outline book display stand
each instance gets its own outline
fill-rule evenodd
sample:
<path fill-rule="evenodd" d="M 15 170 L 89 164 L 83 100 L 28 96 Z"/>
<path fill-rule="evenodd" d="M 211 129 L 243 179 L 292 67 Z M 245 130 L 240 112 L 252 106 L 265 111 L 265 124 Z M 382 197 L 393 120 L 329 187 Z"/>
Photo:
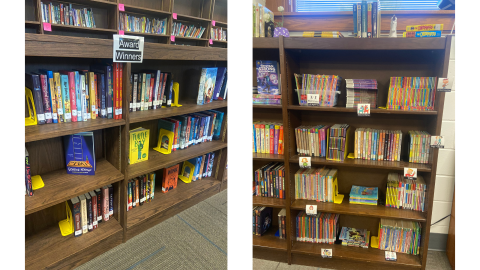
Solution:
<path fill-rule="evenodd" d="M 350 204 L 347 194 L 341 204 L 318 202 L 314 200 L 296 200 L 294 175 L 299 169 L 295 135 L 295 129 L 301 125 L 336 124 L 349 124 L 351 129 L 371 127 L 378 129 L 401 130 L 404 137 L 412 130 L 425 130 L 433 136 L 440 135 L 444 106 L 445 93 L 436 92 L 435 109 L 430 111 L 417 111 L 372 109 L 369 116 L 358 117 L 356 108 L 346 108 L 346 85 L 342 82 L 337 107 L 300 106 L 295 88 L 294 74 L 336 74 L 343 78 L 376 79 L 378 83 L 377 103 L 379 107 L 386 105 L 390 77 L 446 77 L 449 63 L 451 35 L 443 38 L 391 39 L 387 38 L 365 39 L 345 38 L 341 39 L 282 37 L 276 38 L 253 38 L 253 66 L 255 87 L 255 60 L 271 60 L 279 62 L 282 87 L 282 105 L 253 105 L 253 121 L 283 122 L 285 155 L 253 154 L 253 170 L 257 169 L 271 161 L 284 162 L 286 199 L 282 199 L 253 196 L 253 205 L 271 207 L 276 211 L 286 208 L 286 240 L 275 237 L 275 225 L 263 236 L 253 236 L 253 250 L 254 258 L 333 269 L 425 269 L 426 265 L 438 158 L 438 148 L 430 148 L 430 159 L 427 164 L 413 163 L 406 161 L 378 161 L 346 158 L 341 162 L 318 157 L 311 157 L 312 165 L 338 169 L 338 193 L 349 194 L 352 185 L 378 187 L 380 194 L 385 194 L 388 172 L 403 172 L 405 167 L 416 168 L 427 184 L 425 212 L 384 207 L 385 198 L 379 198 L 379 206 Z M 299 212 L 306 209 L 306 205 L 317 205 L 317 212 L 340 214 L 339 226 L 367 229 L 371 232 L 372 240 L 369 248 L 362 248 L 296 241 L 296 217 Z M 381 218 L 421 222 L 420 255 L 397 253 L 397 261 L 385 261 L 385 251 L 377 249 L 379 225 Z M 332 249 L 332 258 L 322 258 L 320 249 Z M 402 143 L 402 155 L 407 149 L 407 145 Z"/>

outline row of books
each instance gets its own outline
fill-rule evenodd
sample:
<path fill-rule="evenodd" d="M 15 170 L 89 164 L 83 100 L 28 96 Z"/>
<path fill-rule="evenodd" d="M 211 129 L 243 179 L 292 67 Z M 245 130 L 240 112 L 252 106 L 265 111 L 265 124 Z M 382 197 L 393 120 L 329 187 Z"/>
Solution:
<path fill-rule="evenodd" d="M 296 217 L 296 240 L 300 242 L 321 243 L 330 244 L 334 244 L 339 230 L 338 221 L 340 215 L 332 213 L 323 213 L 319 212 L 315 215 L 307 215 L 305 211 L 300 211 Z"/>
<path fill-rule="evenodd" d="M 300 126 L 295 129 L 295 135 L 297 148 L 297 152 L 299 155 L 303 155 L 321 157 L 326 157 L 327 148 L 326 150 L 328 131 L 331 126 L 325 125 L 318 125 L 316 126 Z"/>
<path fill-rule="evenodd" d="M 422 24 L 424 25 L 419 25 L 407 26 L 406 28 L 406 32 L 403 33 L 403 37 L 409 38 L 413 38 L 434 37 L 441 37 L 442 32 L 443 28 L 443 24 Z"/>
<path fill-rule="evenodd" d="M 406 146 L 409 146 L 408 158 L 409 156 L 409 162 L 416 163 L 429 163 L 430 151 L 431 135 L 425 131 L 409 131 L 409 141 Z"/>
<path fill-rule="evenodd" d="M 113 63 L 113 67 L 109 65 L 92 67 L 91 71 L 85 70 L 63 70 L 56 72 L 45 70 L 40 70 L 39 73 L 25 73 L 25 86 L 32 91 L 34 101 L 33 105 L 37 116 L 37 124 L 70 122 L 85 121 L 99 117 L 104 118 L 122 119 L 122 84 L 123 64 L 117 63 Z"/>
<path fill-rule="evenodd" d="M 382 218 L 380 221 L 379 244 L 379 249 L 383 250 L 396 252 L 417 255 L 420 253 L 421 229 L 421 223 L 412 221 L 401 220 L 385 219 Z"/>
<path fill-rule="evenodd" d="M 195 27 L 197 26 L 192 25 L 188 26 L 183 24 L 179 22 L 174 22 L 173 24 L 172 31 L 171 35 L 176 36 L 184 37 L 197 38 L 201 38 L 206 28 L 201 26 Z"/>
<path fill-rule="evenodd" d="M 227 33 L 227 31 L 222 28 L 212 28 L 211 31 L 211 37 L 213 40 L 226 41 Z"/>
<path fill-rule="evenodd" d="M 96 26 L 92 8 L 73 8 L 71 4 L 55 3 L 57 4 L 51 3 L 45 4 L 41 1 L 42 19 L 45 24 L 46 23 L 69 25 L 84 27 L 92 28 L 96 28 Z"/>
<path fill-rule="evenodd" d="M 132 73 L 130 78 L 131 82 L 130 110 L 131 112 L 148 110 L 159 109 L 163 106 L 167 107 L 171 107 L 172 99 L 173 75 L 169 72 L 162 73 L 159 69 L 155 71 L 147 71 L 144 73 Z"/>
<path fill-rule="evenodd" d="M 353 4 L 353 14 L 354 36 L 357 38 L 376 38 L 380 37 L 381 32 L 380 28 L 381 24 L 381 10 L 380 1 L 377 1 L 368 3 L 364 0 L 360 3 Z"/>
<path fill-rule="evenodd" d="M 269 197 L 274 198 L 285 199 L 285 167 L 284 163 L 278 162 L 271 162 L 254 171 L 253 192 L 253 196 Z"/>
<path fill-rule="evenodd" d="M 342 245 L 345 246 L 368 248 L 369 247 L 370 239 L 370 232 L 365 229 L 357 229 L 350 227 L 342 227 L 338 239 L 342 241 Z"/>
<path fill-rule="evenodd" d="M 254 91 L 253 98 L 253 104 L 272 105 L 281 105 L 282 103 L 282 96 L 280 95 L 259 94 L 257 94 L 255 92 L 259 93 L 256 87 L 254 87 L 253 93 Z"/>
<path fill-rule="evenodd" d="M 396 110 L 419 110 L 423 111 L 428 110 L 433 110 L 435 103 L 435 96 L 437 84 L 437 77 L 391 77 L 390 80 L 387 102 L 387 109 Z"/>
<path fill-rule="evenodd" d="M 256 153 L 284 154 L 284 144 L 283 137 L 284 139 L 283 123 L 263 122 L 257 121 L 253 123 L 253 152 Z"/>
<path fill-rule="evenodd" d="M 202 68 L 197 99 L 197 105 L 202 105 L 210 103 L 214 100 L 226 100 L 227 93 L 228 89 L 227 80 L 227 67 L 216 67 L 214 68 Z"/>
<path fill-rule="evenodd" d="M 145 203 L 151 202 L 154 198 L 155 185 L 155 181 L 156 173 L 148 173 L 148 174 L 137 177 L 128 181 L 128 198 L 127 211 L 137 206 L 141 206 Z"/>
<path fill-rule="evenodd" d="M 257 93 L 254 92 L 254 94 L 277 95 L 281 95 L 279 64 L 277 61 L 263 60 L 257 60 L 256 63 L 257 85 Z"/>
<path fill-rule="evenodd" d="M 368 187 L 352 185 L 352 187 L 349 196 L 349 203 L 352 204 L 375 205 L 379 204 L 378 203 L 378 187 Z"/>
<path fill-rule="evenodd" d="M 258 206 L 254 206 L 253 208 L 252 215 L 253 235 L 260 236 L 261 236 L 271 227 L 272 223 L 272 215 L 273 209 L 270 207 Z"/>
<path fill-rule="evenodd" d="M 101 188 L 86 193 L 77 197 L 72 198 L 68 202 L 72 215 L 74 226 L 74 236 L 77 237 L 92 231 L 98 227 L 100 223 L 108 221 L 113 218 L 114 206 L 114 193 L 112 185 L 108 185 Z"/>
<path fill-rule="evenodd" d="M 374 79 L 345 79 L 346 83 L 346 108 L 356 108 L 360 104 L 370 104 L 370 108 L 373 109 L 377 107 L 377 81 Z"/>
<path fill-rule="evenodd" d="M 417 176 L 416 180 L 405 179 L 404 176 L 398 173 L 389 173 L 387 179 L 386 202 L 385 206 L 400 209 L 406 209 L 425 212 L 425 203 L 427 187 L 425 182 L 422 176 Z"/>
<path fill-rule="evenodd" d="M 334 202 L 335 194 L 334 182 L 337 178 L 338 169 L 331 169 L 323 167 L 324 168 L 302 168 L 298 170 L 295 174 L 295 199 L 299 199 L 314 200 L 324 202 Z"/>
<path fill-rule="evenodd" d="M 332 107 L 337 104 L 337 97 L 339 93 L 339 88 L 342 78 L 336 75 L 326 75 L 304 74 L 294 74 L 296 85 L 296 91 L 298 95 L 299 105 L 302 106 L 313 106 Z"/>
<path fill-rule="evenodd" d="M 264 4 L 260 3 L 259 2 L 258 0 L 254 0 L 253 3 L 253 37 L 270 37 L 269 32 L 270 31 L 266 31 L 265 23 L 265 14 L 269 15 L 270 22 L 274 22 L 274 13 L 267 8 Z"/>
<path fill-rule="evenodd" d="M 347 133 L 351 127 L 347 124 L 335 124 L 330 127 L 328 138 L 328 150 L 326 158 L 327 160 L 344 161 L 346 154 L 347 149 L 346 145 L 347 141 Z"/>
<path fill-rule="evenodd" d="M 167 18 L 162 19 L 154 18 L 152 19 L 144 16 L 140 17 L 139 16 L 131 15 L 121 12 L 119 18 L 119 30 L 134 32 L 143 33 L 157 34 L 161 34 L 165 35 L 166 33 L 167 22 Z"/>
<path fill-rule="evenodd" d="M 401 130 L 382 130 L 367 128 L 359 128 L 355 130 L 355 147 L 354 156 L 356 159 L 377 160 L 400 161 L 400 157 L 403 135 Z"/>

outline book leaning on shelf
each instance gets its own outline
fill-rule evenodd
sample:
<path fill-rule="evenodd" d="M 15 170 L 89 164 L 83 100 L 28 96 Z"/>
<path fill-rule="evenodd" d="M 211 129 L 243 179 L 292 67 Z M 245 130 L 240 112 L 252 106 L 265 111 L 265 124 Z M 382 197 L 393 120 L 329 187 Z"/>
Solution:
<path fill-rule="evenodd" d="M 276 162 L 271 162 L 262 167 L 258 169 L 254 172 L 253 187 L 253 196 L 269 197 L 274 198 L 285 199 L 285 168 L 284 163 Z"/>
<path fill-rule="evenodd" d="M 278 215 L 279 233 L 279 238 L 282 239 L 286 239 L 286 210 L 287 209 L 283 208 L 279 211 Z"/>
<path fill-rule="evenodd" d="M 365 229 L 357 229 L 349 227 L 342 227 L 338 239 L 342 241 L 342 245 L 345 246 L 368 248 L 369 246 L 370 235 L 370 231 L 368 231 Z"/>
<path fill-rule="evenodd" d="M 274 21 L 274 13 L 267 8 L 265 6 L 265 1 L 258 0 L 254 0 L 253 3 L 253 37 L 272 37 L 268 34 L 271 32 L 267 31 L 266 30 L 265 14 L 269 14 L 269 21 L 272 22 Z"/>
<path fill-rule="evenodd" d="M 304 211 L 300 211 L 296 217 L 296 241 L 303 242 L 316 243 L 333 244 L 337 240 L 337 236 L 340 228 L 338 224 L 339 214 L 329 213 L 323 213 L 319 212 L 315 215 L 307 215 Z"/>
<path fill-rule="evenodd" d="M 380 0 L 377 0 L 372 2 L 368 2 L 364 0 L 360 3 L 353 4 L 353 15 L 354 37 L 359 38 L 376 38 L 380 37 L 381 33 L 381 9 Z"/>
<path fill-rule="evenodd" d="M 225 100 L 226 98 L 228 88 L 227 85 L 227 67 L 219 67 L 217 68 L 202 68 L 197 99 L 197 105 L 202 105 L 210 103 L 214 100 Z"/>
<path fill-rule="evenodd" d="M 144 161 L 148 160 L 149 144 L 149 140 L 150 130 L 139 127 L 135 129 L 129 131 L 129 151 L 128 164 L 135 164 Z"/>
<path fill-rule="evenodd" d="M 48 23 L 57 24 L 77 26 L 81 27 L 96 28 L 95 20 L 92 8 L 73 8 L 71 4 L 57 3 L 53 3 L 49 2 L 48 4 L 41 2 L 41 9 L 42 19 L 44 23 Z"/>
<path fill-rule="evenodd" d="M 284 154 L 284 144 L 283 137 L 284 139 L 284 134 L 283 124 L 279 123 L 267 122 L 261 122 L 257 121 L 253 123 L 253 153 L 278 154 Z"/>

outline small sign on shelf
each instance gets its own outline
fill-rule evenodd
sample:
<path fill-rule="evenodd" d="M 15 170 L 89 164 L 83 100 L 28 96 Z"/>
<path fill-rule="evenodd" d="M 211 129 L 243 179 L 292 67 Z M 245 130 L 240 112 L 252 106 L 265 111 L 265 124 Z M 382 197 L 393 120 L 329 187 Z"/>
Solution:
<path fill-rule="evenodd" d="M 175 42 L 175 36 L 171 35 L 170 38 L 171 42 Z"/>
<path fill-rule="evenodd" d="M 299 166 L 302 168 L 310 168 L 311 166 L 311 157 L 299 157 Z"/>
<path fill-rule="evenodd" d="M 52 31 L 51 27 L 51 23 L 45 23 L 44 21 L 43 25 L 44 31 Z"/>
<path fill-rule="evenodd" d="M 113 62 L 119 62 L 126 63 L 124 62 L 139 63 L 143 63 L 144 37 L 133 36 L 117 35 L 113 35 Z"/>
<path fill-rule="evenodd" d="M 370 104 L 358 104 L 357 107 L 357 112 L 358 116 L 370 116 Z"/>
<path fill-rule="evenodd" d="M 434 148 L 444 148 L 445 141 L 444 136 L 431 136 L 431 147 Z"/>
<path fill-rule="evenodd" d="M 409 168 L 405 167 L 404 170 L 404 177 L 410 180 L 416 180 L 417 178 L 417 168 Z"/>
<path fill-rule="evenodd" d="M 396 252 L 385 251 L 385 259 L 388 261 L 396 261 L 397 259 Z"/>
<path fill-rule="evenodd" d="M 316 215 L 317 213 L 317 205 L 306 205 L 306 214 L 309 215 Z"/>
<path fill-rule="evenodd" d="M 440 92 L 451 92 L 453 84 L 453 80 L 450 78 L 439 78 L 438 80 L 437 87 L 437 91 Z"/>
<path fill-rule="evenodd" d="M 212 20 L 212 26 L 215 26 L 216 23 L 215 20 Z"/>
<path fill-rule="evenodd" d="M 332 258 L 333 253 L 332 250 L 333 249 L 323 249 L 322 247 L 321 252 L 322 259 L 323 258 Z"/>
<path fill-rule="evenodd" d="M 172 13 L 173 20 L 174 18 L 176 21 L 177 17 L 177 13 Z"/>
<path fill-rule="evenodd" d="M 118 5 L 119 11 L 125 11 L 124 4 L 120 4 L 120 2 Z"/>
<path fill-rule="evenodd" d="M 311 106 L 309 105 L 318 106 L 319 104 L 319 94 L 307 94 L 307 105 L 308 105 Z"/>

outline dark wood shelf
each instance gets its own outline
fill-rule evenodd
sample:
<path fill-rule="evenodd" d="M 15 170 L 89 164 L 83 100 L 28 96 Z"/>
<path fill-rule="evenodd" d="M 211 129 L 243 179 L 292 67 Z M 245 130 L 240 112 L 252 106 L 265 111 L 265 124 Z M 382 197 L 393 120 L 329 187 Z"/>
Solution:
<path fill-rule="evenodd" d="M 149 149 L 149 156 L 147 161 L 145 161 L 131 165 L 128 165 L 128 175 L 130 179 L 141 175 L 174 165 L 184 161 L 207 153 L 216 151 L 227 147 L 227 143 L 220 141 L 212 141 L 210 142 L 205 142 L 198 145 L 194 145 L 190 146 L 186 149 L 182 150 L 178 150 L 167 155 L 158 152 L 152 149 L 153 148 Z"/>
<path fill-rule="evenodd" d="M 102 118 L 97 118 L 97 119 L 85 121 L 77 122 L 60 123 L 52 124 L 48 124 L 29 126 L 25 126 L 25 142 L 29 142 L 47 139 L 57 137 L 78 133 L 79 132 L 90 131 L 118 126 L 125 125 L 125 119 L 118 120 Z"/>
<path fill-rule="evenodd" d="M 279 47 L 279 38 L 273 38 L 267 37 L 265 38 L 253 38 L 253 49 L 278 49 Z"/>
<path fill-rule="evenodd" d="M 212 39 L 212 42 L 216 43 L 220 43 L 227 44 L 228 42 L 229 41 L 218 40 Z"/>
<path fill-rule="evenodd" d="M 356 159 L 351 159 L 347 158 L 344 162 L 338 161 L 334 161 L 326 160 L 326 158 L 312 157 L 311 159 L 311 163 L 317 165 L 343 166 L 352 167 L 375 168 L 375 169 L 402 170 L 406 167 L 413 168 L 417 168 L 417 171 L 422 172 L 431 172 L 432 168 L 431 164 L 410 163 L 403 161 L 379 161 Z M 295 155 L 290 158 L 290 163 L 298 163 L 300 155 Z"/>
<path fill-rule="evenodd" d="M 215 21 L 215 27 L 220 27 L 225 28 L 229 25 L 228 24 L 227 22 Z"/>
<path fill-rule="evenodd" d="M 260 108 L 265 109 L 263 108 L 272 109 L 282 109 L 282 105 L 275 105 L 259 104 L 253 104 L 253 106 L 254 110 L 256 108 Z"/>
<path fill-rule="evenodd" d="M 178 179 L 177 188 L 171 190 L 166 193 L 162 193 L 161 188 L 161 184 L 159 181 L 156 185 L 155 196 L 151 202 L 145 203 L 141 206 L 138 206 L 129 210 L 127 217 L 127 228 L 129 229 L 134 226 L 142 223 L 149 219 L 161 214 L 162 212 L 196 196 L 211 189 L 217 188 L 222 182 L 211 177 L 209 178 L 203 178 L 194 182 L 188 183 L 188 184 Z"/>
<path fill-rule="evenodd" d="M 163 34 L 144 33 L 138 32 L 124 31 L 124 34 L 131 35 L 135 35 L 151 37 L 168 37 L 167 35 Z"/>
<path fill-rule="evenodd" d="M 152 120 L 174 116 L 198 112 L 202 111 L 215 109 L 227 107 L 227 101 L 214 101 L 210 103 L 203 105 L 198 105 L 195 103 L 190 103 L 186 102 L 184 103 L 180 101 L 179 103 L 183 106 L 181 107 L 177 107 L 161 108 L 156 110 L 138 111 L 134 112 L 130 112 L 130 123 L 142 122 Z"/>
<path fill-rule="evenodd" d="M 96 249 L 96 245 L 104 245 L 106 241 L 111 245 L 110 248 L 121 243 L 123 235 L 123 229 L 119 223 L 115 218 L 111 218 L 106 222 L 104 221 L 99 224 L 97 229 L 75 238 L 73 234 L 66 236 L 62 236 L 58 225 L 52 226 L 36 234 L 25 239 L 25 269 L 63 268 L 60 266 L 64 260 L 71 260 L 77 256 L 81 257 L 92 252 L 88 250 L 95 250 L 95 252 L 102 253 L 101 250 Z M 83 261 L 76 257 L 75 261 Z"/>
<path fill-rule="evenodd" d="M 384 205 L 370 205 L 350 204 L 349 201 L 348 194 L 346 194 L 342 204 L 329 203 L 323 202 L 318 202 L 314 200 L 302 200 L 300 199 L 294 200 L 290 208 L 300 210 L 305 210 L 307 205 L 317 205 L 317 212 L 324 212 L 341 214 L 361 216 L 382 218 L 397 219 L 425 222 L 426 220 L 426 212 L 415 211 L 411 210 L 398 209 L 382 206 Z"/>
<path fill-rule="evenodd" d="M 124 4 L 125 12 L 126 13 L 136 12 L 144 14 L 157 15 L 170 15 L 171 13 L 171 12 L 160 10 L 147 8 L 139 7 L 132 5 L 130 5 Z"/>
<path fill-rule="evenodd" d="M 278 208 L 285 208 L 286 202 L 285 204 L 285 199 L 274 198 L 257 196 L 253 196 L 253 205 L 256 206 L 264 206 Z"/>
<path fill-rule="evenodd" d="M 118 31 L 115 29 L 95 28 L 84 27 L 69 25 L 55 24 L 51 24 L 52 28 L 52 31 L 56 30 L 60 30 L 76 32 L 93 33 L 104 33 L 117 34 Z"/>
<path fill-rule="evenodd" d="M 45 185 L 43 188 L 34 191 L 34 197 L 25 196 L 25 215 L 27 215 L 49 207 L 66 201 L 74 197 L 115 182 L 122 180 L 125 176 L 107 161 L 102 159 L 97 161 L 95 175 L 90 176 L 67 174 L 66 168 L 40 175 Z"/>
<path fill-rule="evenodd" d="M 211 22 L 211 20 L 209 19 L 202 18 L 193 16 L 178 14 L 177 15 L 177 19 L 175 20 L 174 18 L 174 21 L 178 21 L 176 20 L 185 21 L 183 20 L 189 21 L 206 22 Z"/>
<path fill-rule="evenodd" d="M 287 243 L 286 239 L 279 239 L 281 238 L 275 236 L 275 234 L 278 230 L 278 226 L 272 226 L 264 235 L 260 236 L 253 235 L 253 246 L 255 247 L 268 248 L 282 250 L 287 250 Z"/>
<path fill-rule="evenodd" d="M 84 5 L 87 7 L 109 8 L 115 8 L 117 7 L 117 3 L 106 0 L 69 0 L 68 2 L 73 4 L 77 4 Z"/>
<path fill-rule="evenodd" d="M 417 268 L 421 268 L 421 261 L 420 256 L 400 253 L 396 253 L 397 257 L 397 261 L 385 261 L 385 251 L 379 249 L 368 247 L 370 248 L 351 247 L 333 244 L 334 245 L 326 244 L 299 242 L 295 242 L 292 247 L 292 253 L 310 255 L 317 256 L 321 256 L 321 249 L 332 249 L 333 259 L 348 260 L 366 262 L 383 264 L 386 270 L 389 265 L 403 266 Z"/>
<path fill-rule="evenodd" d="M 182 39 L 191 40 L 195 40 L 208 41 L 208 39 L 204 38 L 199 38 L 189 37 L 175 36 L 175 39 Z"/>
<path fill-rule="evenodd" d="M 290 37 L 288 38 L 284 38 L 284 45 L 285 49 L 301 49 L 324 50 L 444 50 L 446 45 L 446 37 L 436 38 L 375 38 L 371 39 L 351 38 L 331 38 L 333 39 L 318 38 Z"/>
<path fill-rule="evenodd" d="M 38 21 L 27 21 L 26 19 L 25 24 L 28 25 L 40 25 L 40 22 Z"/>
<path fill-rule="evenodd" d="M 312 111 L 338 112 L 343 113 L 357 113 L 357 108 L 335 107 L 323 107 L 309 106 L 291 105 L 287 105 L 287 109 L 291 110 Z M 419 115 L 437 115 L 437 111 L 412 111 L 398 110 L 376 109 L 371 109 L 371 114 L 396 114 Z"/>
<path fill-rule="evenodd" d="M 283 155 L 273 154 L 255 153 L 253 153 L 253 160 L 257 160 L 274 161 L 282 161 L 284 160 L 284 156 Z"/>

